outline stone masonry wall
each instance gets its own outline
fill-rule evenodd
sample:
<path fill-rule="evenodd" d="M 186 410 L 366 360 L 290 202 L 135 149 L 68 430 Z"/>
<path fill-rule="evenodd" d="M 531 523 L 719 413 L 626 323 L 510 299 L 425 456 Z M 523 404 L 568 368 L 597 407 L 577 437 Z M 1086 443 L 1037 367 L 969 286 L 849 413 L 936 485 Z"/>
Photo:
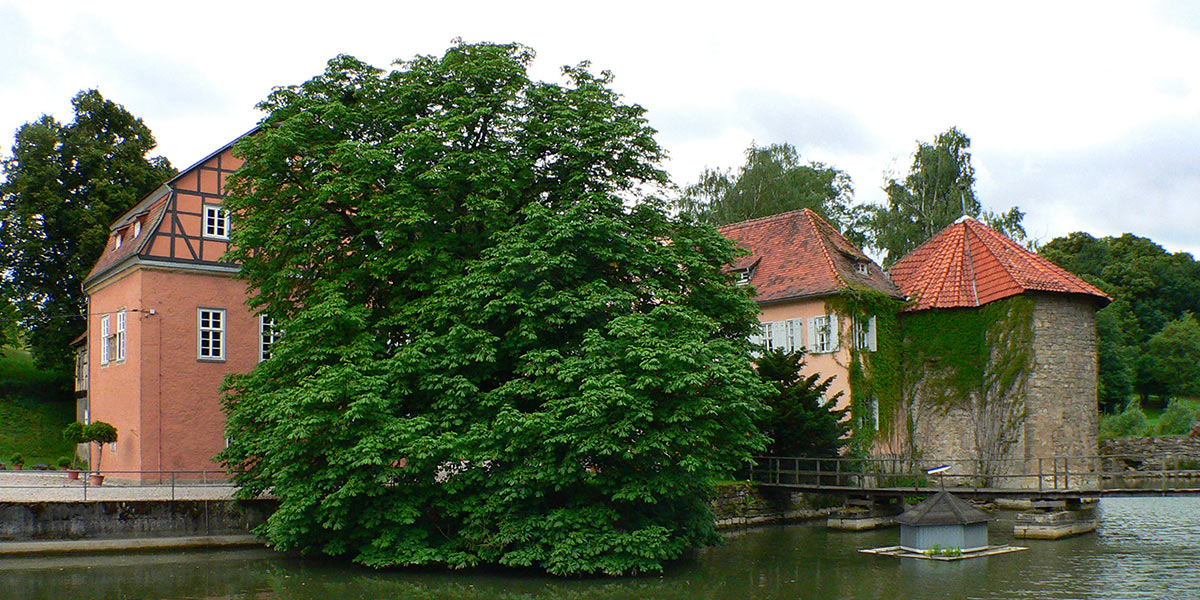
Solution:
<path fill-rule="evenodd" d="M 244 534 L 263 523 L 277 506 L 277 502 L 268 500 L 232 501 L 177 500 L 173 501 L 31 502 L 0 502 L 0 541 L 58 540 Z"/>
<path fill-rule="evenodd" d="M 939 395 L 926 387 L 937 381 L 936 371 L 928 371 L 906 391 L 911 421 L 911 445 L 916 455 L 928 462 L 944 462 L 956 465 L 950 473 L 978 468 L 962 462 L 986 456 L 1006 458 L 1004 465 L 993 465 L 992 473 L 1008 475 L 1037 472 L 1036 458 L 1056 456 L 1097 456 L 1097 345 L 1094 303 L 1080 297 L 1058 294 L 1034 294 L 1033 299 L 1031 364 L 1024 385 L 1018 385 L 1002 395 L 992 389 L 984 399 L 976 393 L 963 401 L 951 404 L 931 400 Z M 986 483 L 998 486 L 1022 487 L 1030 483 L 1019 478 L 1001 477 Z M 1070 466 L 1072 471 L 1095 471 L 1095 459 L 1074 461 Z"/>
<path fill-rule="evenodd" d="M 717 493 L 711 504 L 718 529 L 734 529 L 794 521 L 825 516 L 832 512 L 833 507 L 821 504 L 823 499 L 827 502 L 841 504 L 840 499 L 830 499 L 819 496 L 811 497 L 804 494 L 774 489 L 763 489 L 746 482 L 717 485 Z"/>
<path fill-rule="evenodd" d="M 1185 436 L 1173 436 L 1171 437 L 1117 438 L 1105 440 L 1100 443 L 1100 453 L 1103 459 L 1103 467 L 1106 472 L 1116 472 L 1128 470 L 1152 470 L 1190 468 L 1200 468 L 1192 465 L 1200 465 L 1200 438 Z"/>
<path fill-rule="evenodd" d="M 1096 306 L 1091 302 L 1075 296 L 1039 293 L 1035 298 L 1033 318 L 1034 339 L 1033 366 L 1028 382 L 1026 403 L 1027 415 L 1024 438 L 1024 456 L 1026 460 L 1054 456 L 1094 456 L 1098 453 L 1097 440 L 1098 421 L 1097 408 L 1097 342 L 1095 316 Z M 1097 465 L 1082 460 L 1086 464 L 1072 465 L 1082 470 L 1093 470 Z"/>

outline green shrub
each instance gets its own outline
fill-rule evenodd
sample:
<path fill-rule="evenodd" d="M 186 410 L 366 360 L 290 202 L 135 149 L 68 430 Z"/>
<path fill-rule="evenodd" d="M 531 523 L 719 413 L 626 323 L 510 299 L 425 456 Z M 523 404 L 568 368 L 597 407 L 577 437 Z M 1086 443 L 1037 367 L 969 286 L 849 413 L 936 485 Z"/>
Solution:
<path fill-rule="evenodd" d="M 1101 418 L 1100 429 L 1100 437 L 1104 438 L 1121 437 L 1138 437 L 1145 436 L 1148 432 L 1148 420 L 1139 403 L 1135 400 L 1129 402 L 1124 411 L 1116 415 L 1107 415 Z"/>
<path fill-rule="evenodd" d="M 24 457 L 21 453 L 17 452 L 10 455 L 10 463 L 14 465 L 23 465 L 25 461 Z"/>
<path fill-rule="evenodd" d="M 1169 402 L 1167 407 L 1160 418 L 1158 426 L 1158 435 L 1169 436 L 1188 435 L 1192 426 L 1197 420 L 1197 412 L 1185 402 L 1174 397 Z"/>
<path fill-rule="evenodd" d="M 65 456 L 58 458 L 56 465 L 61 469 L 69 468 L 72 464 L 72 458 Z"/>
<path fill-rule="evenodd" d="M 102 460 L 104 444 L 115 443 L 118 439 L 117 429 L 112 425 L 106 422 L 100 421 L 96 421 L 86 425 L 83 429 L 83 433 L 84 437 L 87 442 L 93 442 L 97 444 L 97 471 L 100 471 L 100 464 Z"/>
<path fill-rule="evenodd" d="M 62 436 L 65 441 L 71 444 L 76 444 L 85 443 L 88 441 L 84 434 L 84 425 L 77 421 L 73 421 L 65 426 L 62 432 Z"/>

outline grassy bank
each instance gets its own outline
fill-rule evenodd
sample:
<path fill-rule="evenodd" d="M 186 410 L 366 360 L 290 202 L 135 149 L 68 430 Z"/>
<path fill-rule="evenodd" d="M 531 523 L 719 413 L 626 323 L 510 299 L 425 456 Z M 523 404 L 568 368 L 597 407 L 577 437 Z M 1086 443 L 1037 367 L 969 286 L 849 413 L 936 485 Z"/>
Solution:
<path fill-rule="evenodd" d="M 62 440 L 61 431 L 66 424 L 74 420 L 75 404 L 72 396 L 52 374 L 36 369 L 26 351 L 3 347 L 0 351 L 0 463 L 8 465 L 14 451 L 24 455 L 26 465 L 45 464 L 54 466 L 59 457 L 68 456 L 72 453 L 72 446 Z"/>

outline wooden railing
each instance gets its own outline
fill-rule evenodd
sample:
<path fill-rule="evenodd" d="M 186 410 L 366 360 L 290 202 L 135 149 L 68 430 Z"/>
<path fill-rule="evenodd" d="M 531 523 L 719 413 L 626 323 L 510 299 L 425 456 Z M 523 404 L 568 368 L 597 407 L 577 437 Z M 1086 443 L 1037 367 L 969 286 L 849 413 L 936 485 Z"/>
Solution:
<path fill-rule="evenodd" d="M 1001 492 L 1101 492 L 1113 490 L 1133 491 L 1196 490 L 1200 494 L 1200 465 L 1191 460 L 1162 457 L 1163 468 L 1144 471 L 1118 467 L 1127 458 L 1141 461 L 1144 457 L 1098 456 L 1053 456 L 1024 459 L 964 460 L 939 461 L 896 457 L 877 457 L 855 458 L 756 457 L 745 473 L 750 480 L 765 484 L 821 491 L 899 491 L 928 492 L 945 487 L 949 489 Z M 943 465 L 950 467 L 940 475 L 929 475 L 926 470 Z"/>

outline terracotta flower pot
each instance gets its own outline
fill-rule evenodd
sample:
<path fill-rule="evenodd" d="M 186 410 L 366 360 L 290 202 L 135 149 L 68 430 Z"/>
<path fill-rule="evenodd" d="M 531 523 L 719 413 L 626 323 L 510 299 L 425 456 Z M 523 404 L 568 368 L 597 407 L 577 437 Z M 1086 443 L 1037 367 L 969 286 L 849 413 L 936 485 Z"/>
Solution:
<path fill-rule="evenodd" d="M 88 477 L 88 481 L 89 485 L 96 486 L 102 486 L 105 476 L 98 474 L 90 474 Z"/>
<path fill-rule="evenodd" d="M 21 464 L 13 464 L 12 466 L 12 470 L 17 471 L 19 471 L 23 469 L 23 465 Z"/>
<path fill-rule="evenodd" d="M 67 478 L 70 480 L 79 480 L 79 471 L 70 469 L 67 469 Z"/>

